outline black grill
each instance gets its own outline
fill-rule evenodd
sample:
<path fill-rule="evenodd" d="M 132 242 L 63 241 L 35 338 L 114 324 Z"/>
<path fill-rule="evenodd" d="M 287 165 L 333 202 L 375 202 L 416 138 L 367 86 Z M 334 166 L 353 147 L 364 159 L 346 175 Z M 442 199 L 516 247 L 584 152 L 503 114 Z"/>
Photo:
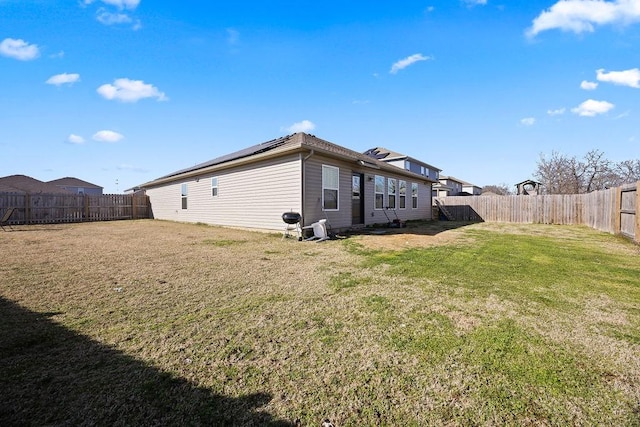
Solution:
<path fill-rule="evenodd" d="M 282 218 L 285 223 L 290 224 L 295 224 L 301 221 L 301 216 L 299 213 L 293 212 L 286 212 L 282 214 Z"/>

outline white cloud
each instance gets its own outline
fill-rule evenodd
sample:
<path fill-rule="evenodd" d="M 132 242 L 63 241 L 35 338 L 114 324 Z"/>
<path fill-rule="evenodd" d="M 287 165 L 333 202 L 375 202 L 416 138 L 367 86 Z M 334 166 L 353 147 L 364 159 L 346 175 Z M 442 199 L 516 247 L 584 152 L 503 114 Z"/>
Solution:
<path fill-rule="evenodd" d="M 101 142 L 115 143 L 123 139 L 124 137 L 123 135 L 113 131 L 107 130 L 102 130 L 95 133 L 92 138 L 93 140 Z"/>
<path fill-rule="evenodd" d="M 487 4 L 487 0 L 463 0 L 464 2 L 465 3 L 470 6 L 482 5 L 486 5 Z"/>
<path fill-rule="evenodd" d="M 308 132 L 314 129 L 315 129 L 316 125 L 312 122 L 308 120 L 302 120 L 301 122 L 297 122 L 287 128 L 283 128 L 283 130 L 287 131 L 289 133 Z"/>
<path fill-rule="evenodd" d="M 80 75 L 75 73 L 69 74 L 63 73 L 52 76 L 44 83 L 59 86 L 65 84 L 71 85 L 76 82 L 79 81 Z"/>
<path fill-rule="evenodd" d="M 67 141 L 73 144 L 83 144 L 85 143 L 85 139 L 81 136 L 73 134 L 70 134 L 67 139 Z"/>
<path fill-rule="evenodd" d="M 132 10 L 136 8 L 139 4 L 141 0 L 100 0 L 104 3 L 109 5 L 114 6 L 121 10 L 128 9 Z M 94 3 L 95 0 L 84 0 L 84 4 L 87 5 Z"/>
<path fill-rule="evenodd" d="M 589 99 L 571 110 L 572 112 L 581 116 L 588 117 L 593 117 L 599 114 L 604 114 L 614 108 L 614 104 L 610 103 L 606 101 L 600 101 Z"/>
<path fill-rule="evenodd" d="M 106 99 L 111 100 L 117 100 L 123 102 L 136 102 L 141 99 L 146 98 L 155 98 L 159 101 L 164 101 L 168 100 L 165 94 L 152 85 L 151 84 L 147 84 L 140 80 L 132 80 L 125 78 L 115 79 L 114 84 L 104 84 L 97 89 L 97 92 Z"/>
<path fill-rule="evenodd" d="M 560 0 L 533 20 L 532 25 L 527 31 L 528 37 L 533 37 L 543 31 L 554 29 L 559 29 L 565 31 L 571 31 L 578 34 L 584 32 L 594 32 L 594 25 L 619 24 L 628 24 L 640 21 L 640 5 L 638 0 L 616 0 L 612 1 L 594 0 Z"/>
<path fill-rule="evenodd" d="M 0 44 L 0 54 L 5 56 L 24 61 L 32 60 L 38 57 L 40 53 L 37 45 L 28 43 L 21 39 L 5 38 Z"/>
<path fill-rule="evenodd" d="M 623 71 L 615 71 L 607 72 L 603 69 L 597 70 L 597 80 L 604 82 L 612 83 L 616 85 L 620 85 L 627 86 L 634 88 L 640 88 L 640 69 L 636 68 Z"/>
<path fill-rule="evenodd" d="M 525 126 L 532 126 L 535 124 L 536 120 L 534 117 L 528 117 L 520 120 L 520 123 Z"/>
<path fill-rule="evenodd" d="M 149 170 L 139 167 L 129 164 L 120 164 L 117 168 L 118 170 L 125 171 L 129 171 L 139 173 L 145 173 L 149 172 Z"/>
<path fill-rule="evenodd" d="M 566 111 L 566 108 L 559 108 L 561 109 L 549 110 L 548 109 L 547 114 L 551 116 L 563 115 Z"/>
<path fill-rule="evenodd" d="M 594 82 L 583 80 L 580 85 L 581 89 L 586 90 L 594 90 L 598 87 L 598 83 Z"/>
<path fill-rule="evenodd" d="M 100 22 L 105 25 L 110 25 L 127 24 L 132 22 L 132 19 L 128 15 L 120 13 L 112 13 L 107 11 L 103 9 L 99 9 L 96 15 L 96 19 Z"/>
<path fill-rule="evenodd" d="M 395 74 L 399 71 L 415 63 L 420 61 L 424 61 L 432 59 L 431 57 L 425 56 L 419 53 L 409 56 L 394 63 L 391 68 L 390 71 L 391 74 Z"/>
<path fill-rule="evenodd" d="M 239 44 L 240 32 L 233 28 L 228 28 L 226 29 L 227 35 L 227 41 L 229 45 L 235 45 Z"/>

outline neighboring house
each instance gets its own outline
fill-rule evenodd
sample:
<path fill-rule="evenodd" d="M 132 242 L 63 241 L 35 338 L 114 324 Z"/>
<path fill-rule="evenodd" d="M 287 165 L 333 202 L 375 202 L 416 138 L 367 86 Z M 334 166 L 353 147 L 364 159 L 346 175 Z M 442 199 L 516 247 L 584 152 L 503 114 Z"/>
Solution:
<path fill-rule="evenodd" d="M 440 176 L 438 183 L 434 184 L 433 189 L 433 197 L 460 196 L 478 195 L 482 194 L 482 188 L 473 184 L 467 182 L 451 176 Z"/>
<path fill-rule="evenodd" d="M 397 217 L 402 220 L 431 220 L 431 186 L 434 180 L 389 164 L 305 133 L 296 133 L 244 149 L 186 169 L 180 170 L 139 186 L 149 196 L 154 218 L 188 222 L 200 222 L 215 225 L 274 230 L 282 230 L 285 225 L 281 214 L 291 211 L 302 214 L 302 225 L 306 226 L 321 219 L 327 219 L 331 229 L 336 230 L 387 222 Z"/>
<path fill-rule="evenodd" d="M 10 175 L 12 176 L 0 177 L 0 192 L 16 193 L 23 194 L 72 194 L 71 192 L 52 184 L 35 179 L 25 175 Z"/>
<path fill-rule="evenodd" d="M 72 177 L 67 177 L 49 181 L 48 183 L 76 194 L 97 195 L 103 195 L 103 187 L 98 186 L 82 180 Z"/>
<path fill-rule="evenodd" d="M 463 182 L 462 191 L 467 194 L 470 195 L 481 195 L 483 190 L 482 187 L 477 186 L 473 184 L 467 182 Z"/>
<path fill-rule="evenodd" d="M 463 181 L 451 176 L 440 176 L 438 183 L 434 184 L 433 189 L 433 193 L 434 197 L 456 196 L 463 192 Z"/>
<path fill-rule="evenodd" d="M 380 147 L 376 147 L 366 151 L 364 154 L 400 168 L 407 170 L 426 177 L 434 181 L 438 181 L 441 170 L 435 167 L 409 156 Z"/>

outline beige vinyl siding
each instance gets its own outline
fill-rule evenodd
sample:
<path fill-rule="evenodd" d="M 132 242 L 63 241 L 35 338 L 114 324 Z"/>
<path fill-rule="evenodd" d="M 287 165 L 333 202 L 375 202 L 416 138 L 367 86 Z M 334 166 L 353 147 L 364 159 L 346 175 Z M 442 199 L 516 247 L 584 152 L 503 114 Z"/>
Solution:
<path fill-rule="evenodd" d="M 284 225 L 281 218 L 282 213 L 292 210 L 297 212 L 301 212 L 301 159 L 298 153 L 278 159 L 265 161 L 225 170 L 223 169 L 185 180 L 147 189 L 153 212 L 154 218 L 186 222 L 199 222 L 216 225 L 274 230 L 281 230 Z M 188 184 L 187 209 L 182 211 L 180 192 L 182 183 Z M 211 177 L 218 177 L 218 197 L 212 197 Z"/>
<path fill-rule="evenodd" d="M 389 172 L 360 166 L 354 162 L 345 162 L 317 155 L 314 155 L 305 162 L 305 184 L 304 188 L 305 196 L 305 202 L 303 214 L 304 225 L 308 225 L 326 217 L 332 230 L 337 230 L 351 227 L 352 223 L 351 177 L 353 172 L 364 173 L 364 215 L 365 225 L 378 224 L 384 224 L 396 217 L 393 211 L 379 210 L 374 209 L 375 198 L 374 193 L 374 175 L 385 176 L 385 208 L 387 204 L 387 178 L 396 178 L 396 186 L 399 180 L 406 181 L 409 192 L 407 196 L 407 208 L 395 210 L 401 220 L 432 220 L 431 203 L 431 184 L 427 184 L 422 180 L 394 174 Z M 340 179 L 339 189 L 339 211 L 322 211 L 322 165 L 338 167 Z M 418 209 L 411 209 L 410 187 L 412 182 L 418 182 Z M 390 219 L 388 220 L 385 215 L 385 211 Z"/>
<path fill-rule="evenodd" d="M 326 218 L 332 228 L 346 228 L 351 226 L 351 182 L 352 170 L 349 164 L 332 159 L 314 155 L 305 162 L 305 174 L 306 184 L 304 189 L 305 193 L 305 202 L 303 214 L 303 220 L 305 226 L 322 219 Z M 322 211 L 322 165 L 337 167 L 339 168 L 339 210 Z"/>

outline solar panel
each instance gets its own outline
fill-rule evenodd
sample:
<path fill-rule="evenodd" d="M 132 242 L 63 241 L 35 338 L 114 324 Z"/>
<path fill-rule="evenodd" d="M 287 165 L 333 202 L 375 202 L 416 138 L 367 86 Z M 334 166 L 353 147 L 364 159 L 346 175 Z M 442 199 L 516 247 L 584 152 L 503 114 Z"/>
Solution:
<path fill-rule="evenodd" d="M 203 163 L 198 164 L 188 168 L 183 169 L 161 177 L 157 179 L 162 179 L 171 177 L 205 168 L 250 156 L 268 151 L 280 146 L 287 142 L 291 136 L 286 136 L 262 143 L 228 154 L 224 155 Z"/>

